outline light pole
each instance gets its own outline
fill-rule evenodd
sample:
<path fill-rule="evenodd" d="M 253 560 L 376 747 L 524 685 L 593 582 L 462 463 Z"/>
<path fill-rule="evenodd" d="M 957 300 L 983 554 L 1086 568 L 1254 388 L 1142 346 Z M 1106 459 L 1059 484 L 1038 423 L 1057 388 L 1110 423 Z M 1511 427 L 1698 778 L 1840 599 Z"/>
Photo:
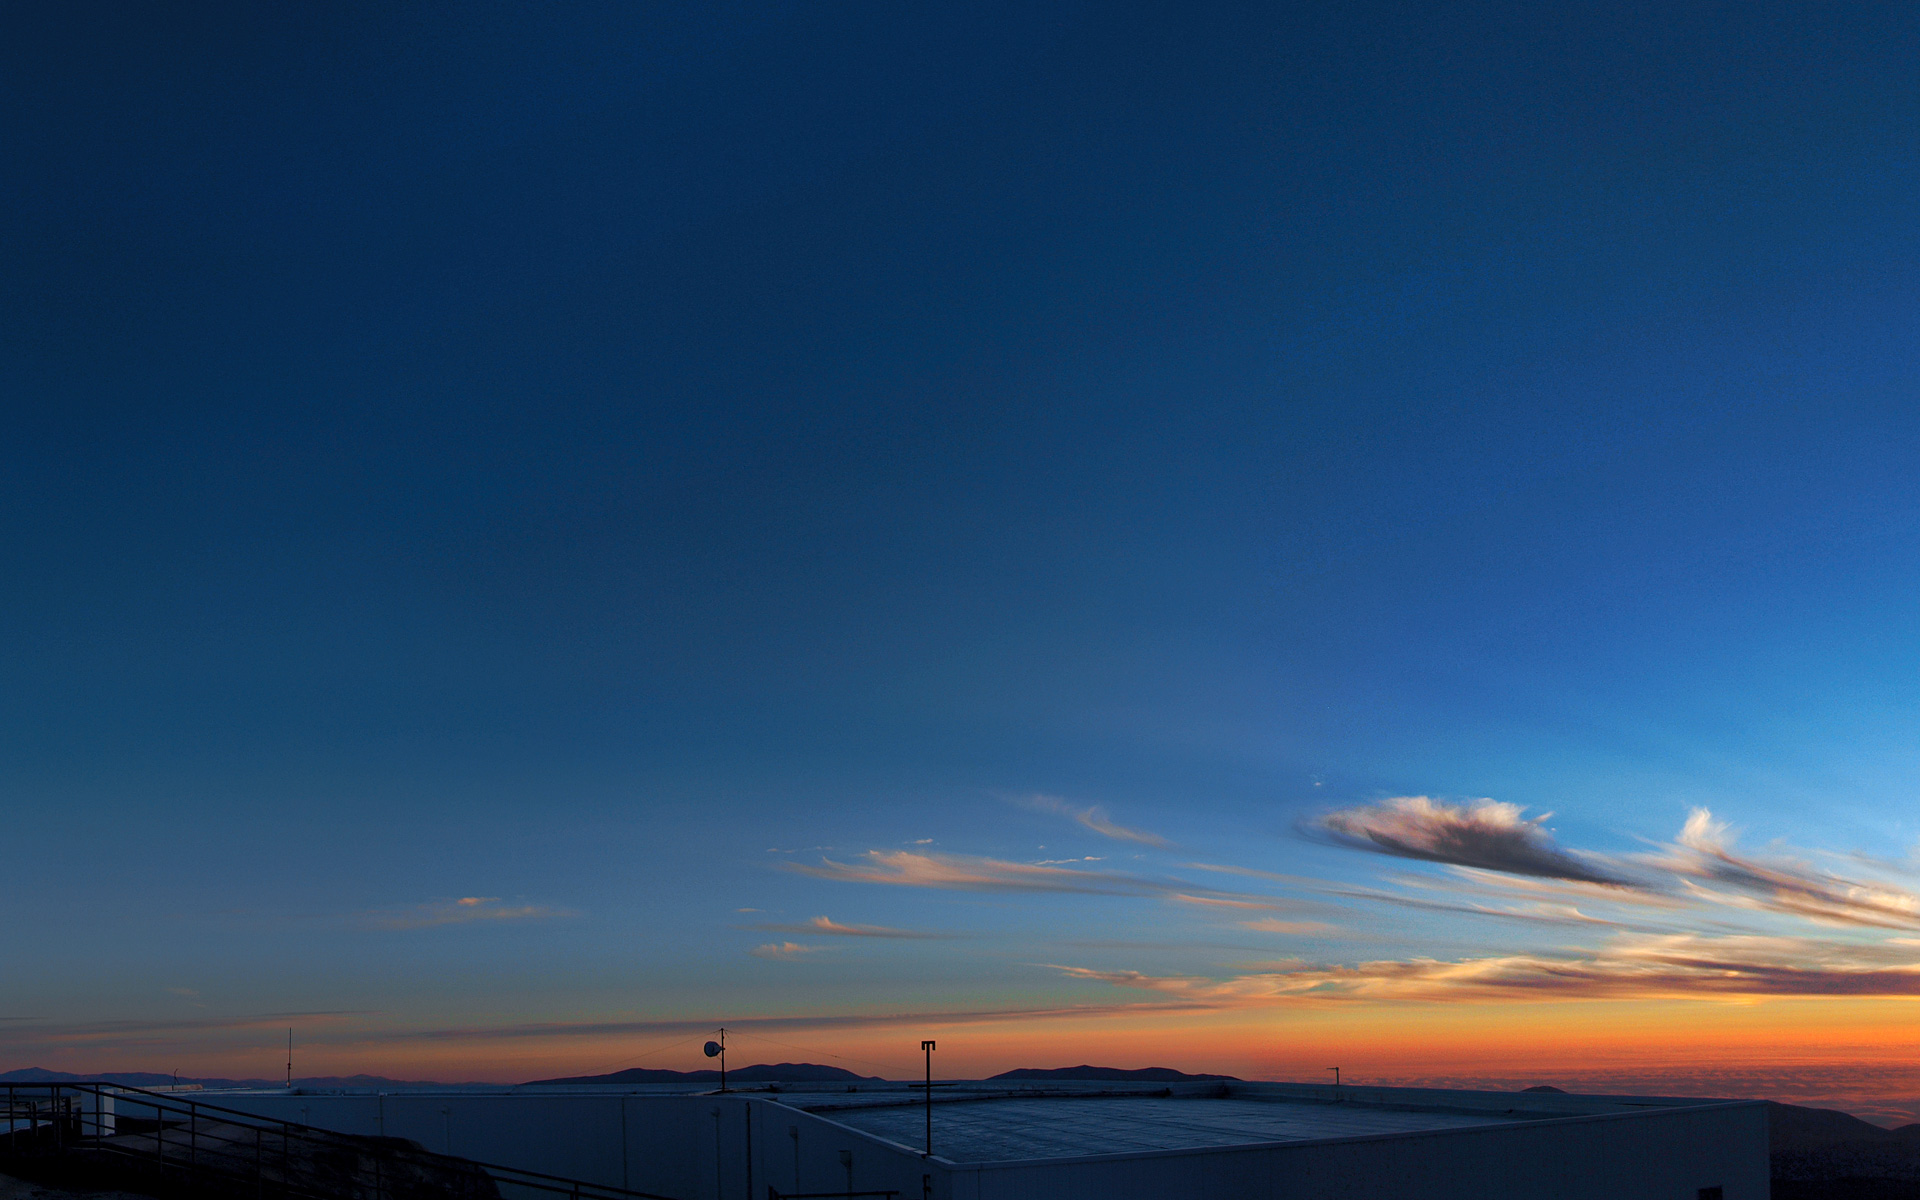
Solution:
<path fill-rule="evenodd" d="M 926 1063 L 925 1086 L 926 1142 L 926 1155 L 930 1157 L 932 1148 L 931 1099 L 931 1055 L 937 1045 L 934 1040 L 923 1040 L 922 1045 Z"/>

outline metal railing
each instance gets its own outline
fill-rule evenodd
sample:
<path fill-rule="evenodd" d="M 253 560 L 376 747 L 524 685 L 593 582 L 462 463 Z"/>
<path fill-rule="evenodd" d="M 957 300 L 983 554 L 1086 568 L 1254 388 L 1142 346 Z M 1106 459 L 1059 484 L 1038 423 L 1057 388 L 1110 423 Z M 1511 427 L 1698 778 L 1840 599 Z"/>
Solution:
<path fill-rule="evenodd" d="M 279 1200 L 405 1200 L 427 1194 L 458 1200 L 669 1200 L 673 1198 L 428 1152 L 398 1139 L 349 1135 L 138 1088 L 90 1081 L 6 1085 L 0 1124 L 0 1167 L 30 1175 L 38 1167 L 90 1169 L 141 1178 L 173 1190 Z"/>

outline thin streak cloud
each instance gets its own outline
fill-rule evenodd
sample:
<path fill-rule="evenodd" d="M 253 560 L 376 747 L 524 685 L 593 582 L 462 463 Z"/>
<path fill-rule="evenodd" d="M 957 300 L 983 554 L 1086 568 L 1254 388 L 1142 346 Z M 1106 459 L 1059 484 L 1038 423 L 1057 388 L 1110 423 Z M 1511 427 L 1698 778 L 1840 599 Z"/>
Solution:
<path fill-rule="evenodd" d="M 777 961 L 792 961 L 801 959 L 831 949 L 827 947 L 800 944 L 788 942 L 765 944 L 752 949 L 748 952 L 756 957 Z"/>
<path fill-rule="evenodd" d="M 571 917 L 579 914 L 569 910 L 550 906 L 526 904 L 504 905 L 499 898 L 475 896 L 427 903 L 405 910 L 377 910 L 362 914 L 363 921 L 375 928 L 389 930 L 409 930 L 481 922 L 519 922 Z"/>
<path fill-rule="evenodd" d="M 1196 895 L 1177 893 L 1170 898 L 1179 903 L 1210 907 L 1245 910 L 1294 911 L 1306 906 L 1301 902 L 1281 902 Z"/>
<path fill-rule="evenodd" d="M 1734 853 L 1728 825 L 1714 820 L 1709 810 L 1702 808 L 1692 810 L 1675 844 L 1665 854 L 1649 858 L 1649 863 L 1683 877 L 1735 889 L 1738 898 L 1704 887 L 1694 889 L 1700 898 L 1801 916 L 1822 922 L 1899 929 L 1920 928 L 1920 896 L 1885 883 L 1850 880 L 1784 858 L 1768 862 Z"/>
<path fill-rule="evenodd" d="M 725 1024 L 730 1029 L 834 1030 L 984 1024 L 1038 1020 L 1092 1018 L 1154 1012 L 1190 1011 L 1207 1006 L 1180 1002 L 1072 1004 L 1018 1008 L 858 1014 L 728 1017 Z M 399 1028 L 348 1030 L 315 1035 L 309 1040 L 328 1044 L 539 1040 L 703 1033 L 714 1026 L 706 1019 L 577 1022 L 538 1022 L 429 1029 Z"/>
<path fill-rule="evenodd" d="M 756 930 L 781 933 L 886 939 L 925 940 L 951 939 L 955 934 L 910 930 L 877 925 L 849 924 L 837 922 L 825 916 L 818 916 L 805 923 L 787 924 L 763 924 L 752 926 Z"/>
<path fill-rule="evenodd" d="M 1706 937 L 1682 934 L 1659 936 L 1628 935 L 1599 951 L 1558 955 L 1525 953 L 1448 962 L 1422 958 L 1266 971 L 1218 979 L 1202 976 L 1155 976 L 1132 970 L 1107 971 L 1071 966 L 1055 967 L 1066 975 L 1222 1007 L 1361 1000 L 1427 1002 L 1507 1000 L 1749 998 L 1776 996 L 1920 996 L 1920 965 L 1905 948 L 1758 936 Z"/>
<path fill-rule="evenodd" d="M 1120 825 L 1112 821 L 1100 806 L 1078 807 L 1061 798 L 1047 795 L 1034 795 L 1020 801 L 1026 806 L 1040 811 L 1068 817 L 1086 828 L 1109 838 L 1162 848 L 1170 848 L 1172 843 L 1158 834 Z"/>
<path fill-rule="evenodd" d="M 942 889 L 1017 892 L 1058 892 L 1113 895 L 1159 895 L 1211 891 L 1175 880 L 1158 880 L 1119 872 L 1086 870 L 1023 863 L 966 855 L 869 850 L 862 861 L 842 862 L 823 858 L 819 864 L 788 863 L 787 869 L 811 876 L 842 881 Z"/>
<path fill-rule="evenodd" d="M 1348 899 L 1355 899 L 1426 911 L 1451 913 L 1552 925 L 1583 926 L 1603 926 L 1617 928 L 1644 928 L 1631 923 L 1586 913 L 1574 905 L 1535 901 L 1503 906 L 1457 901 L 1442 901 L 1368 888 L 1327 888 L 1325 894 Z"/>

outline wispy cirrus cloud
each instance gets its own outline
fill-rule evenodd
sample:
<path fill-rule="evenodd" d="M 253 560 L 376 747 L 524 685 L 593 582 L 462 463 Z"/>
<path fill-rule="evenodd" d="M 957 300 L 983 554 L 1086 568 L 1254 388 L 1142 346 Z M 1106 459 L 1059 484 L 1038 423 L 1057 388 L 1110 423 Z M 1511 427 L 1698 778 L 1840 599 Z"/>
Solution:
<path fill-rule="evenodd" d="M 1224 896 L 1196 895 L 1177 893 L 1169 897 L 1175 902 L 1206 907 L 1244 910 L 1295 911 L 1305 906 L 1304 902 L 1258 899 L 1233 898 Z"/>
<path fill-rule="evenodd" d="M 842 881 L 944 889 L 1021 892 L 1059 892 L 1113 895 L 1166 895 L 1175 893 L 1210 891 L 1176 880 L 1160 880 L 1128 873 L 1013 862 L 985 857 L 927 852 L 870 850 L 859 861 L 843 862 L 823 858 L 819 864 L 788 863 L 790 870 L 820 878 Z"/>
<path fill-rule="evenodd" d="M 1285 884 L 1317 886 L 1325 881 L 1311 877 L 1280 873 L 1236 865 L 1199 862 L 1179 863 L 1182 868 L 1200 870 L 1266 880 Z"/>
<path fill-rule="evenodd" d="M 791 863 L 787 868 L 804 874 L 840 881 L 945 889 L 1018 893 L 1064 893 L 1145 897 L 1229 913 L 1284 913 L 1297 918 L 1337 911 L 1337 906 L 1318 901 L 1222 891 L 1172 877 L 1153 877 L 1109 870 L 1091 870 L 960 855 L 872 850 L 855 863 L 824 860 L 818 864 Z M 806 933 L 825 932 L 817 923 L 809 926 L 760 926 L 773 931 Z M 1323 930 L 1330 927 L 1313 921 L 1295 922 L 1298 932 Z M 1281 931 L 1277 924 L 1268 931 Z"/>
<path fill-rule="evenodd" d="M 1766 861 L 1734 852 L 1729 826 L 1714 820 L 1709 809 L 1692 809 L 1676 842 L 1661 854 L 1646 859 L 1647 864 L 1689 879 L 1734 890 L 1734 896 L 1705 886 L 1694 889 L 1706 899 L 1719 903 L 1753 907 L 1810 918 L 1820 922 L 1900 929 L 1920 928 L 1920 896 L 1884 882 L 1847 879 L 1782 856 Z"/>
<path fill-rule="evenodd" d="M 1220 1007 L 1289 1002 L 1610 999 L 1747 998 L 1778 996 L 1920 996 L 1920 964 L 1910 948 L 1786 937 L 1742 936 L 1712 937 L 1678 934 L 1659 936 L 1626 935 L 1600 950 L 1559 955 L 1528 953 L 1449 961 L 1421 958 L 1367 962 L 1351 966 L 1289 966 L 1219 979 L 1205 976 L 1157 976 L 1129 970 L 1107 971 L 1071 966 L 1054 967 L 1069 976 Z"/>
<path fill-rule="evenodd" d="M 1220 864 L 1187 864 L 1200 869 L 1287 881 L 1330 897 L 1548 925 L 1605 926 L 1645 933 L 1700 931 L 1703 910 L 1769 912 L 1830 924 L 1920 930 L 1920 894 L 1886 882 L 1840 875 L 1785 853 L 1764 858 L 1735 851 L 1730 830 L 1704 809 L 1693 810 L 1676 840 L 1656 853 L 1626 856 L 1624 870 L 1612 860 L 1560 848 L 1540 825 L 1543 818 L 1525 819 L 1517 806 L 1485 801 L 1470 806 L 1445 804 L 1426 797 L 1405 797 L 1328 814 L 1309 825 L 1309 834 L 1377 853 L 1440 863 L 1453 869 L 1445 876 L 1390 876 L 1391 889 L 1338 885 Z M 1438 890 L 1456 893 L 1456 899 L 1438 899 L 1416 894 Z"/>
<path fill-rule="evenodd" d="M 759 958 L 778 961 L 792 961 L 830 950 L 830 947 L 807 945 L 787 942 L 765 944 L 753 948 L 747 952 Z"/>
<path fill-rule="evenodd" d="M 1310 921 L 1286 921 L 1275 918 L 1260 918 L 1238 922 L 1240 927 L 1255 931 L 1303 935 L 1329 933 L 1334 927 L 1324 922 Z"/>
<path fill-rule="evenodd" d="M 825 916 L 818 916 L 805 923 L 787 924 L 766 923 L 751 927 L 766 932 L 887 939 L 933 940 L 954 938 L 954 934 L 903 929 L 878 925 L 848 924 L 837 922 Z"/>
<path fill-rule="evenodd" d="M 1311 899 L 1245 898 L 1176 894 L 1168 898 L 1177 903 L 1192 905 L 1226 916 L 1241 918 L 1234 922 L 1239 927 L 1263 932 L 1306 933 L 1326 933 L 1335 927 L 1326 921 L 1313 919 L 1351 911 L 1341 906 Z M 1254 913 L 1289 914 L 1287 919 L 1273 916 L 1255 917 Z"/>
<path fill-rule="evenodd" d="M 1541 826 L 1547 815 L 1527 820 L 1520 806 L 1486 800 L 1467 805 L 1451 804 L 1420 795 L 1331 812 L 1301 827 L 1308 835 L 1370 852 L 1472 868 L 1618 888 L 1634 888 L 1641 884 L 1592 860 L 1561 848 Z"/>
<path fill-rule="evenodd" d="M 1455 881 L 1449 890 L 1463 894 L 1464 899 L 1446 900 L 1376 888 L 1327 886 L 1322 889 L 1325 894 L 1342 899 L 1358 900 L 1423 911 L 1456 914 L 1545 925 L 1607 927 L 1648 932 L 1673 932 L 1673 928 L 1642 921 L 1625 920 L 1620 917 L 1587 912 L 1572 900 L 1546 899 L 1515 895 L 1498 880 L 1487 881 L 1471 878 Z M 1428 889 L 1432 881 L 1401 878 L 1392 881 L 1406 888 Z M 1668 907 L 1684 907 L 1678 901 Z M 1593 900 L 1591 894 L 1580 900 Z"/>
<path fill-rule="evenodd" d="M 372 911 L 362 914 L 362 920 L 375 928 L 391 930 L 408 930 L 478 922 L 520 922 L 577 916 L 572 910 L 537 904 L 505 904 L 497 897 L 470 896 L 449 900 L 434 901 L 406 909 Z"/>
<path fill-rule="evenodd" d="M 1126 1001 L 1115 1003 L 1065 1004 L 1016 1008 L 869 1012 L 848 1014 L 733 1017 L 727 1020 L 727 1028 L 821 1031 L 896 1028 L 923 1030 L 931 1027 L 985 1025 L 1059 1019 L 1072 1020 L 1134 1016 L 1144 1012 L 1187 1012 L 1206 1006 L 1173 1001 Z M 413 1042 L 434 1042 L 595 1039 L 611 1036 L 702 1034 L 712 1028 L 712 1022 L 702 1019 L 538 1022 L 432 1028 L 402 1027 L 357 1028 L 310 1038 L 317 1043 L 380 1045 Z"/>
<path fill-rule="evenodd" d="M 338 1027 L 351 1023 L 351 1018 L 378 1015 L 368 1010 L 319 1010 L 162 1020 L 136 1019 L 65 1021 L 40 1018 L 11 1018 L 12 1023 L 0 1025 L 0 1053 L 29 1053 L 41 1050 L 143 1050 L 224 1037 L 282 1030 L 290 1025 L 302 1028 L 304 1037 L 316 1028 Z"/>
<path fill-rule="evenodd" d="M 1159 834 L 1120 825 L 1111 820 L 1103 808 L 1097 805 L 1081 807 L 1055 796 L 1037 794 L 1019 799 L 1019 803 L 1035 810 L 1068 817 L 1086 828 L 1109 838 L 1162 848 L 1169 848 L 1173 844 Z"/>

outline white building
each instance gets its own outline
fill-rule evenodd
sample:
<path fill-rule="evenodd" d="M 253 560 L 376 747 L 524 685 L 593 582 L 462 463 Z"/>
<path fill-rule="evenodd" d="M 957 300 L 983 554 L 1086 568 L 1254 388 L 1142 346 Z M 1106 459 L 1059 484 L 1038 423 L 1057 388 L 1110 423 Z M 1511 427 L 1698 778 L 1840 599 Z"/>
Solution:
<path fill-rule="evenodd" d="M 763 1085 L 722 1095 L 662 1087 L 563 1086 L 394 1092 L 344 1091 L 206 1092 L 197 1100 L 344 1133 L 403 1136 L 437 1152 L 682 1200 L 761 1200 L 798 1194 L 894 1193 L 903 1200 L 1218 1200 L 1480 1200 L 1487 1197 L 1551 1197 L 1562 1200 L 1765 1200 L 1769 1189 L 1767 1117 L 1762 1102 L 1257 1083 L 988 1083 L 936 1084 L 931 1110 L 933 1154 L 926 1154 L 927 1108 L 921 1088 L 899 1083 Z"/>

